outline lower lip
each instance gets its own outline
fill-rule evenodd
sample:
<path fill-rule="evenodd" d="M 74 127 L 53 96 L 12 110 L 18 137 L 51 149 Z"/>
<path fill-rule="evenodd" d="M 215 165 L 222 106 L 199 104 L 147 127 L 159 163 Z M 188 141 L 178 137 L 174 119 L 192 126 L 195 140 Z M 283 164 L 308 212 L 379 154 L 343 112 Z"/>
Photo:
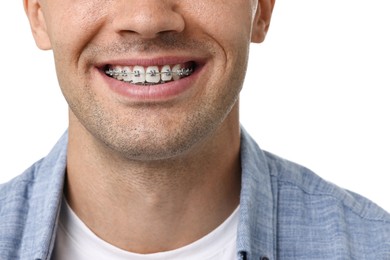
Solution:
<path fill-rule="evenodd" d="M 164 101 L 173 99 L 178 97 L 189 91 L 195 84 L 194 83 L 198 77 L 203 67 L 198 66 L 194 72 L 189 76 L 183 78 L 179 80 L 166 83 L 162 84 L 141 86 L 132 84 L 117 80 L 106 75 L 102 70 L 98 70 L 110 89 L 117 94 L 124 97 L 130 101 L 139 102 Z"/>

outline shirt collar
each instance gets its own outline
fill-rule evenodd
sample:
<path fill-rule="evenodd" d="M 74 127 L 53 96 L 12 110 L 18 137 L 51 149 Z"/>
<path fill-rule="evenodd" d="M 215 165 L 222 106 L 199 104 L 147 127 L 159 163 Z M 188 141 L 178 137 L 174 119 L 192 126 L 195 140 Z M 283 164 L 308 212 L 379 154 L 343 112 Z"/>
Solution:
<path fill-rule="evenodd" d="M 66 159 L 68 135 L 67 131 L 60 139 L 49 154 L 35 167 L 39 168 L 35 172 L 33 189 L 39 192 L 32 192 L 30 207 L 31 209 L 31 217 L 27 217 L 28 221 L 24 234 L 31 237 L 25 237 L 24 241 L 29 241 L 27 252 L 33 254 L 27 259 L 49 259 L 52 249 L 54 245 L 59 212 L 62 199 L 66 167 Z"/>
<path fill-rule="evenodd" d="M 260 149 L 256 143 L 242 127 L 241 129 L 241 155 L 242 177 L 242 185 L 240 203 L 240 211 L 238 232 L 237 245 L 237 251 L 241 254 L 246 254 L 248 259 L 263 259 L 264 256 L 270 259 L 275 259 L 274 252 L 276 252 L 275 247 L 275 237 L 274 233 L 276 208 L 273 202 L 275 198 L 274 197 L 270 173 L 264 152 Z"/>

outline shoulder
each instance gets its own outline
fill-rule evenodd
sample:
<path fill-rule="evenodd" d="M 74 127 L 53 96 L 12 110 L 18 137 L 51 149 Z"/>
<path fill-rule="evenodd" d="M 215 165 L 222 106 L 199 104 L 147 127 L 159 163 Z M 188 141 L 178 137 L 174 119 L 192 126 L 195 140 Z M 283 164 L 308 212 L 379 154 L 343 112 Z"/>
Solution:
<path fill-rule="evenodd" d="M 305 167 L 281 158 L 268 152 L 264 152 L 272 181 L 274 185 L 274 193 L 277 202 L 278 216 L 279 239 L 284 248 L 305 244 L 314 247 L 321 247 L 323 251 L 337 253 L 346 257 L 357 258 L 359 254 L 365 259 L 387 259 L 390 255 L 390 215 L 384 210 L 369 200 L 353 192 L 346 190 L 326 181 Z"/>
<path fill-rule="evenodd" d="M 6 183 L 0 185 L 0 244 L 1 252 L 9 257 L 13 257 L 18 258 L 18 248 L 23 246 L 22 240 L 31 206 L 31 199 L 36 180 L 35 175 L 42 162 L 40 160 L 19 176 Z"/>
<path fill-rule="evenodd" d="M 38 251 L 40 252 L 47 249 L 47 242 L 54 229 L 56 217 L 61 200 L 66 168 L 66 147 L 67 141 L 65 134 L 46 157 L 36 162 L 32 166 L 19 176 L 4 184 L 0 184 L 0 247 L 1 255 L 9 259 L 34 259 L 29 253 Z"/>
<path fill-rule="evenodd" d="M 24 205 L 24 201 L 29 198 L 32 190 L 33 190 L 33 186 L 36 180 L 35 176 L 41 164 L 42 160 L 39 160 L 24 172 L 20 175 L 16 177 L 8 182 L 0 185 L 0 217 L 2 217 L 8 213 L 10 207 L 14 207 L 20 204 Z"/>
<path fill-rule="evenodd" d="M 266 157 L 271 176 L 278 184 L 279 190 L 288 193 L 294 191 L 302 196 L 306 196 L 316 198 L 326 198 L 331 201 L 336 202 L 361 218 L 375 221 L 375 220 L 387 222 L 390 224 L 390 215 L 384 210 L 374 203 L 358 194 L 344 189 L 323 179 L 313 172 L 305 167 L 277 156 L 268 152 L 264 152 Z"/>

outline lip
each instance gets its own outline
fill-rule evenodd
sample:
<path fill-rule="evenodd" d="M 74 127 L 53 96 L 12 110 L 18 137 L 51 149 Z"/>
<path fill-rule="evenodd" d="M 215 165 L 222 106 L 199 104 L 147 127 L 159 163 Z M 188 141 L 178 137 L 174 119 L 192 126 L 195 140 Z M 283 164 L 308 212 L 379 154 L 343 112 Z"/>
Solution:
<path fill-rule="evenodd" d="M 168 101 L 184 95 L 192 89 L 194 88 L 197 79 L 204 69 L 205 65 L 205 61 L 200 59 L 188 58 L 162 57 L 164 58 L 148 59 L 116 60 L 105 61 L 99 64 L 95 67 L 105 83 L 106 86 L 114 93 L 131 102 L 140 102 L 144 103 L 151 102 L 159 102 Z M 104 68 L 108 65 L 129 66 L 133 66 L 137 65 L 146 67 L 149 66 L 161 66 L 169 64 L 181 64 L 193 61 L 196 65 L 194 71 L 191 75 L 176 81 L 171 81 L 163 84 L 142 86 L 120 81 L 106 75 Z"/>

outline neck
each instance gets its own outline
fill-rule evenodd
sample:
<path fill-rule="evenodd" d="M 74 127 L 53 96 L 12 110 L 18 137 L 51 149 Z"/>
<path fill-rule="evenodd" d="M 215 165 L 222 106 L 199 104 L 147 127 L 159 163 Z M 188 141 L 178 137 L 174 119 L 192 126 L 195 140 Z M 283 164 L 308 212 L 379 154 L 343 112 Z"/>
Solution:
<path fill-rule="evenodd" d="M 217 131 L 204 140 L 200 145 L 184 155 L 164 160 L 146 162 L 130 160 L 98 147 L 92 136 L 83 128 L 70 124 L 69 135 L 66 196 L 71 207 L 83 222 L 96 234 L 104 240 L 122 249 L 137 253 L 152 253 L 176 249 L 195 241 L 213 230 L 227 218 L 239 204 L 240 182 L 241 174 L 239 155 L 240 137 L 238 123 L 229 122 L 229 117 Z M 238 112 L 234 110 L 234 122 L 238 122 Z"/>

